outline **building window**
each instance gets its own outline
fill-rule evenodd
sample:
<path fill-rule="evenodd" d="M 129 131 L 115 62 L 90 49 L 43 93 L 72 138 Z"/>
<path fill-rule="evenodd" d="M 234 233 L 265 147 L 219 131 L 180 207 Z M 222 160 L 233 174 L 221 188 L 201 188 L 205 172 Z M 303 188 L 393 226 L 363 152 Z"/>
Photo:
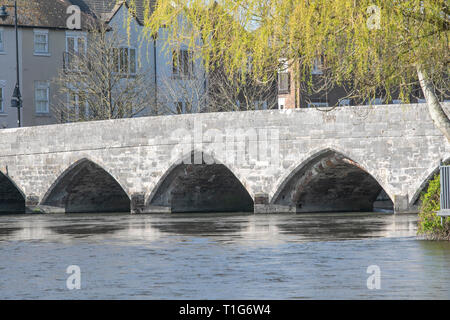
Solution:
<path fill-rule="evenodd" d="M 0 88 L 0 113 L 4 113 L 4 89 L 1 85 Z"/>
<path fill-rule="evenodd" d="M 126 75 L 135 75 L 137 70 L 136 48 L 121 47 L 113 49 L 114 61 L 114 71 L 121 74 Z"/>
<path fill-rule="evenodd" d="M 285 109 L 286 98 L 278 98 L 278 107 L 280 110 Z"/>
<path fill-rule="evenodd" d="M 327 107 L 329 106 L 328 102 L 327 102 L 320 100 L 314 101 L 314 100 L 307 103 L 307 107 L 309 108 L 322 107 Z"/>
<path fill-rule="evenodd" d="M 324 58 L 321 54 L 321 56 L 314 59 L 314 61 L 311 73 L 316 75 L 323 74 L 324 62 Z"/>
<path fill-rule="evenodd" d="M 383 103 L 383 98 L 373 98 L 372 100 L 371 98 L 367 104 L 370 105 L 382 105 Z"/>
<path fill-rule="evenodd" d="M 267 105 L 268 107 L 267 101 L 259 100 L 258 101 L 254 101 L 254 109 L 257 110 L 267 110 Z"/>
<path fill-rule="evenodd" d="M 35 103 L 36 113 L 49 113 L 49 82 L 45 81 L 36 81 L 35 84 Z"/>
<path fill-rule="evenodd" d="M 86 37 L 84 34 L 74 33 L 67 33 L 66 36 L 66 51 L 70 53 L 86 53 Z"/>
<path fill-rule="evenodd" d="M 350 99 L 342 99 L 340 100 L 339 101 L 339 106 L 350 106 Z"/>
<path fill-rule="evenodd" d="M 75 63 L 75 59 L 81 55 L 85 55 L 87 50 L 86 45 L 86 35 L 81 33 L 72 32 L 68 32 L 66 35 L 66 51 L 64 57 L 64 69 L 68 71 L 76 71 L 80 69 Z"/>
<path fill-rule="evenodd" d="M 3 29 L 0 29 L 0 52 L 4 52 L 5 48 L 4 39 L 4 34 Z"/>
<path fill-rule="evenodd" d="M 194 68 L 193 63 L 193 56 L 192 51 L 185 50 L 181 50 L 177 51 L 173 50 L 172 60 L 172 64 L 173 74 L 177 76 L 188 76 L 188 77 L 193 75 Z"/>
<path fill-rule="evenodd" d="M 278 93 L 281 94 L 288 94 L 290 91 L 290 75 L 288 67 L 288 63 L 286 59 L 281 59 L 279 60 L 280 64 L 280 67 L 278 71 Z"/>
<path fill-rule="evenodd" d="M 288 94 L 290 91 L 290 73 L 286 72 L 279 72 L 278 75 L 278 93 L 281 94 Z"/>
<path fill-rule="evenodd" d="M 69 116 L 69 121 L 75 121 L 89 118 L 89 106 L 86 92 L 75 89 L 71 89 L 67 96 L 67 105 Z"/>
<path fill-rule="evenodd" d="M 48 37 L 48 30 L 34 30 L 34 53 L 39 55 L 40 54 L 48 54 L 49 52 Z"/>

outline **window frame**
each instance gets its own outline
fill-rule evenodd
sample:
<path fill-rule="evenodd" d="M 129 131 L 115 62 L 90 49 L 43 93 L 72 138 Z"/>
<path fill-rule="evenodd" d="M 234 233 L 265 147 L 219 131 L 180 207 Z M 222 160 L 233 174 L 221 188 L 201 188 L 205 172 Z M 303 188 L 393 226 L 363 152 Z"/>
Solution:
<path fill-rule="evenodd" d="M 1 81 L 0 79 L 0 114 L 4 114 L 5 113 L 4 106 L 4 91 L 5 85 L 4 81 Z"/>
<path fill-rule="evenodd" d="M 351 99 L 347 98 L 343 99 L 340 99 L 338 103 L 339 106 L 341 107 L 346 106 L 350 106 L 351 104 Z"/>
<path fill-rule="evenodd" d="M 76 119 L 69 119 L 69 123 L 70 121 L 71 120 L 78 121 L 80 118 L 80 113 L 81 115 L 80 108 L 80 96 L 81 98 L 80 90 L 79 88 L 75 88 L 71 85 L 69 85 L 69 88 L 70 92 L 67 92 L 67 97 L 66 95 L 67 103 L 66 107 L 75 109 L 74 115 L 76 116 Z M 87 98 L 88 93 L 87 90 L 83 92 L 85 93 L 86 98 L 84 102 L 85 103 L 84 108 L 84 115 L 85 119 L 89 119 L 90 113 L 89 102 Z M 75 98 L 74 100 L 70 99 L 72 94 Z M 71 103 L 74 102 L 73 104 Z"/>
<path fill-rule="evenodd" d="M 114 69 L 114 73 L 119 74 L 125 76 L 136 76 L 138 72 L 137 48 L 133 46 L 120 46 L 113 49 Z M 122 70 L 122 53 L 126 48 L 127 67 L 126 71 Z M 134 59 L 134 70 L 132 73 L 132 61 Z M 134 51 L 134 55 L 131 54 L 132 49 Z M 130 58 L 134 56 L 133 59 Z"/>
<path fill-rule="evenodd" d="M 5 36 L 4 29 L 2 28 L 0 28 L 0 54 L 4 54 L 5 52 L 5 38 L 4 34 Z"/>
<path fill-rule="evenodd" d="M 371 99 L 365 104 L 368 105 L 383 105 L 384 103 L 384 99 L 380 97 L 376 97 Z"/>
<path fill-rule="evenodd" d="M 84 52 L 81 53 L 85 55 L 86 56 L 88 43 L 87 42 L 87 35 L 85 32 L 67 31 L 66 30 L 65 37 L 65 53 L 67 56 L 67 63 L 65 60 L 64 63 L 65 67 L 67 71 L 71 72 L 75 72 L 79 71 L 79 67 L 75 66 L 75 67 L 71 66 L 70 58 L 69 45 L 69 39 L 73 39 L 73 50 L 72 54 L 79 54 L 80 52 L 79 43 L 79 39 L 82 39 L 84 44 Z"/>
<path fill-rule="evenodd" d="M 329 103 L 327 102 L 308 102 L 307 104 L 307 108 L 312 108 L 325 107 L 329 107 Z"/>
<path fill-rule="evenodd" d="M 49 81 L 44 81 L 38 80 L 34 82 L 34 92 L 35 112 L 37 114 L 49 114 L 50 112 L 50 85 Z M 38 90 L 42 90 L 45 89 L 46 91 L 46 100 L 38 100 L 37 94 Z M 38 110 L 38 102 L 46 102 L 46 111 Z"/>
<path fill-rule="evenodd" d="M 268 105 L 267 100 L 255 100 L 254 103 L 254 110 L 266 110 L 268 109 Z"/>
<path fill-rule="evenodd" d="M 34 28 L 33 33 L 34 54 L 34 55 L 41 56 L 50 56 L 49 43 L 49 32 L 48 30 L 40 29 L 35 29 Z M 45 51 L 38 51 L 36 46 L 40 44 L 44 44 L 45 46 Z M 37 36 L 45 36 L 45 42 L 37 42 Z"/>
<path fill-rule="evenodd" d="M 278 98 L 278 108 L 279 110 L 283 110 L 286 109 L 286 98 Z"/>
<path fill-rule="evenodd" d="M 177 50 L 172 50 L 172 74 L 174 77 L 185 78 L 192 78 L 194 75 L 194 68 L 193 51 L 186 49 L 181 49 Z M 175 64 L 176 59 L 177 63 Z"/>
<path fill-rule="evenodd" d="M 75 32 L 71 31 L 71 32 L 66 31 L 65 38 L 65 48 L 67 53 L 68 51 L 68 40 L 69 38 L 73 38 L 77 40 L 76 42 L 74 39 L 74 49 L 76 48 L 75 52 L 79 52 L 78 43 L 78 39 L 81 38 L 84 40 L 84 54 L 86 54 L 87 50 L 87 34 L 84 32 Z"/>
<path fill-rule="evenodd" d="M 322 75 L 325 62 L 325 59 L 323 55 L 317 56 L 314 60 L 312 67 L 311 74 L 314 75 Z"/>
<path fill-rule="evenodd" d="M 278 91 L 278 94 L 289 94 L 290 92 L 291 79 L 290 74 L 288 71 L 280 71 L 278 74 L 278 83 L 277 87 Z M 286 83 L 286 87 L 282 87 L 281 85 L 283 84 Z M 282 77 L 286 77 L 286 79 L 282 79 Z"/>
<path fill-rule="evenodd" d="M 288 60 L 285 58 L 281 58 L 277 61 L 279 62 L 279 66 L 277 76 L 277 88 L 278 94 L 288 94 L 290 93 L 291 85 L 291 80 Z M 285 82 L 287 86 L 285 87 L 281 87 L 282 82 L 283 83 Z M 283 76 L 287 77 L 287 79 L 282 79 Z M 285 80 L 284 82 L 281 80 Z"/>

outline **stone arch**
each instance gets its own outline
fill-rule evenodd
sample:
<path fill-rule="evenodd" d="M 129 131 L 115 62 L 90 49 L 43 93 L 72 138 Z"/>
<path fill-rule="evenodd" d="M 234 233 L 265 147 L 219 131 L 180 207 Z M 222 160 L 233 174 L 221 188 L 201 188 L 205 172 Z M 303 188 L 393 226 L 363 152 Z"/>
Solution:
<path fill-rule="evenodd" d="M 25 213 L 25 195 L 21 189 L 17 185 L 8 175 L 3 173 L 0 170 L 0 213 Z"/>
<path fill-rule="evenodd" d="M 365 167 L 333 148 L 326 148 L 314 153 L 309 156 L 290 172 L 280 185 L 272 198 L 271 204 L 296 207 L 296 212 L 327 212 L 350 211 L 371 211 L 375 209 L 393 211 L 393 203 L 389 195 L 378 181 Z"/>
<path fill-rule="evenodd" d="M 82 158 L 69 166 L 53 183 L 42 199 L 41 204 L 47 212 L 51 211 L 71 213 L 119 212 L 130 212 L 130 199 L 124 189 L 116 179 L 108 172 L 100 166 L 87 158 Z"/>
<path fill-rule="evenodd" d="M 160 179 L 145 203 L 147 207 L 170 207 L 171 212 L 232 212 L 236 211 L 253 212 L 253 199 L 241 181 L 230 168 L 226 166 L 209 155 L 197 150 L 194 150 L 173 163 Z M 194 164 L 195 154 L 201 154 L 202 163 Z M 205 156 L 214 163 L 209 164 L 205 163 Z"/>
<path fill-rule="evenodd" d="M 419 180 L 420 184 L 412 196 L 408 205 L 412 208 L 416 208 L 419 206 L 421 193 L 426 190 L 428 186 L 430 181 L 435 175 L 439 173 L 439 168 L 441 160 L 440 159 L 437 163 L 433 163 L 431 167 L 423 174 Z M 446 160 L 442 162 L 446 163 L 450 162 L 450 157 L 446 157 Z"/>

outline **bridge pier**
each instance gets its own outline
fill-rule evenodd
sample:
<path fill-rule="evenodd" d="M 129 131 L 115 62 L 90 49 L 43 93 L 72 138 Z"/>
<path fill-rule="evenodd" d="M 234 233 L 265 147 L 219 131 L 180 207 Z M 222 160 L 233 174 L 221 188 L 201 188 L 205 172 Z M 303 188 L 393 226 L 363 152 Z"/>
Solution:
<path fill-rule="evenodd" d="M 131 214 L 136 214 L 143 213 L 145 209 L 145 194 L 143 193 L 135 193 L 131 195 L 130 200 L 131 200 L 130 209 Z"/>
<path fill-rule="evenodd" d="M 254 201 L 254 213 L 269 213 L 268 202 L 269 204 L 269 198 L 268 194 L 264 193 L 258 193 L 260 194 L 255 194 Z"/>
<path fill-rule="evenodd" d="M 408 195 L 394 195 L 394 213 L 396 214 L 409 213 L 418 213 L 417 208 L 409 206 L 409 199 Z"/>
<path fill-rule="evenodd" d="M 260 193 L 255 195 L 254 204 L 254 213 L 257 214 L 283 213 L 294 213 L 297 211 L 296 210 L 295 206 L 272 204 L 269 203 L 269 198 L 268 194 L 264 193 Z"/>
<path fill-rule="evenodd" d="M 40 197 L 32 194 L 31 195 L 27 195 L 25 198 L 25 212 L 28 213 L 39 213 L 43 211 L 39 208 Z"/>
<path fill-rule="evenodd" d="M 290 206 L 274 204 L 268 204 L 264 205 L 262 204 L 256 205 L 255 203 L 254 209 L 254 213 L 257 214 L 266 214 L 287 213 L 296 213 L 296 207 L 294 206 Z"/>

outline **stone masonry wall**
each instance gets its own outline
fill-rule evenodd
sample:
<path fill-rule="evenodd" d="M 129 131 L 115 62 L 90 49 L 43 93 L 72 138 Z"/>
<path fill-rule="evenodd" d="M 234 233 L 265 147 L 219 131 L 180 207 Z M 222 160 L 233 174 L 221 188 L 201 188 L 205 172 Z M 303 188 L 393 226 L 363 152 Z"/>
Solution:
<path fill-rule="evenodd" d="M 419 192 L 441 161 L 450 158 L 450 145 L 431 121 L 425 104 L 410 105 L 397 105 L 342 107 L 329 112 L 323 112 L 313 109 L 277 110 L 182 115 L 101 121 L 0 130 L 0 170 L 12 180 L 26 197 L 27 205 L 35 205 L 42 202 L 54 183 L 71 165 L 84 158 L 93 162 L 105 170 L 116 180 L 133 202 L 138 202 L 141 207 L 150 203 L 163 179 L 185 155 L 194 150 L 217 149 L 222 139 L 235 148 L 229 153 L 213 153 L 216 162 L 225 164 L 244 186 L 252 198 L 264 199 L 256 201 L 261 205 L 271 203 L 278 192 L 297 171 L 325 150 L 333 150 L 348 157 L 373 176 L 394 202 L 397 212 L 411 210 Z M 232 157 L 247 156 L 257 144 L 258 158 L 243 162 L 229 161 Z M 231 144 L 231 139 L 247 134 L 249 138 L 244 146 Z M 203 135 L 204 144 L 200 144 Z M 446 111 L 450 108 L 447 102 Z"/>

